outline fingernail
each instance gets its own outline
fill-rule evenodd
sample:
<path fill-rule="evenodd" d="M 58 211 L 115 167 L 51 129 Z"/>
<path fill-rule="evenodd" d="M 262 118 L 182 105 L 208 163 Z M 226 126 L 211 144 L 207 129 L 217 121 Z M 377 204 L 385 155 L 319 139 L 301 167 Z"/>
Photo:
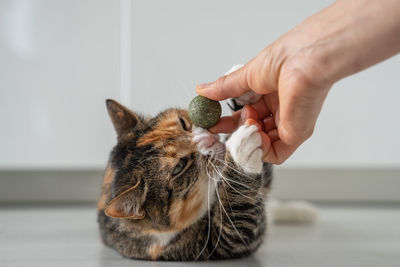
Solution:
<path fill-rule="evenodd" d="M 243 123 L 247 126 L 252 126 L 250 125 L 254 124 L 254 120 L 250 119 L 246 119 L 245 123 Z"/>
<path fill-rule="evenodd" d="M 262 131 L 262 128 L 259 122 L 253 119 L 250 118 L 245 121 L 245 125 L 249 126 L 254 125 L 256 125 L 258 129 L 258 131 Z"/>
<path fill-rule="evenodd" d="M 196 89 L 200 90 L 207 89 L 209 87 L 211 83 L 204 83 L 199 85 L 198 86 L 197 84 Z"/>

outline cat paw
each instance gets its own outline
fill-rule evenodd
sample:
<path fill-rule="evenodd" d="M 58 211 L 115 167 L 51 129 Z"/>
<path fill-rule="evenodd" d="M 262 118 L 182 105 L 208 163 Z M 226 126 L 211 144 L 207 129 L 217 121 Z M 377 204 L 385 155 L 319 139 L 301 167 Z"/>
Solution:
<path fill-rule="evenodd" d="M 239 166 L 246 172 L 256 174 L 260 174 L 262 170 L 263 162 L 262 160 L 263 152 L 261 147 L 262 143 L 262 139 L 260 134 L 256 125 L 242 125 L 233 133 L 226 143 L 226 147 L 229 152 L 235 163 Z"/>
<path fill-rule="evenodd" d="M 258 94 L 253 91 L 249 91 L 240 96 L 235 98 L 231 98 L 227 100 L 227 103 L 229 107 L 230 107 L 232 111 L 236 111 L 240 109 L 245 105 L 248 104 L 252 104 L 258 101 L 261 97 L 262 96 Z"/>

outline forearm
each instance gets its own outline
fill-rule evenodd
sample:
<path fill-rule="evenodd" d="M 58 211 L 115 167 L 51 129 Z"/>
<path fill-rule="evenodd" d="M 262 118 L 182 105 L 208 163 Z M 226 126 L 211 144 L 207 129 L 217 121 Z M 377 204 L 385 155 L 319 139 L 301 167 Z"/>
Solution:
<path fill-rule="evenodd" d="M 301 68 L 305 75 L 314 83 L 319 86 L 327 86 L 345 77 L 367 68 L 396 54 L 400 51 L 400 0 L 341 0 L 307 19 L 291 31 L 286 34 L 277 42 L 282 44 L 288 55 L 285 64 L 291 64 L 290 68 Z"/>

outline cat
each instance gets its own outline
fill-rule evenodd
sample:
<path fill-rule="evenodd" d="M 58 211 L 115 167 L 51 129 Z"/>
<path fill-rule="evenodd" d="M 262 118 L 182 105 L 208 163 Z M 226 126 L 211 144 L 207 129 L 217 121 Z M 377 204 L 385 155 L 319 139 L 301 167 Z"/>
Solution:
<path fill-rule="evenodd" d="M 271 186 L 272 178 L 272 165 L 262 162 L 261 138 L 256 125 L 241 125 L 224 144 L 219 140 L 219 136 L 193 125 L 186 110 L 173 108 L 165 110 L 154 117 L 148 117 L 137 114 L 113 100 L 106 100 L 107 108 L 119 141 L 112 151 L 105 171 L 101 195 L 98 205 L 98 221 L 103 242 L 128 258 L 151 260 L 186 261 L 224 259 L 244 257 L 256 251 L 263 242 L 267 224 L 265 208 L 265 200 Z M 294 219 L 301 222 L 313 221 L 313 212 L 307 204 L 288 205 L 279 213 L 279 203 L 273 200 L 274 221 L 291 221 L 294 213 Z M 258 95 L 247 94 L 235 99 L 231 99 L 227 102 L 233 111 L 240 109 L 243 105 L 258 100 Z M 298 211 L 293 213 L 293 207 Z"/>
<path fill-rule="evenodd" d="M 111 152 L 110 159 L 105 171 L 102 195 L 98 205 L 98 219 L 103 242 L 126 257 L 139 259 L 185 261 L 234 258 L 246 256 L 255 251 L 262 243 L 266 225 L 264 206 L 265 195 L 261 191 L 269 188 L 272 178 L 272 166 L 262 162 L 261 138 L 256 125 L 242 125 L 231 135 L 225 145 L 219 141 L 219 137 L 203 129 L 193 126 L 185 110 L 169 109 L 152 118 L 136 114 L 113 100 L 107 100 L 107 107 L 118 137 L 118 143 Z"/>

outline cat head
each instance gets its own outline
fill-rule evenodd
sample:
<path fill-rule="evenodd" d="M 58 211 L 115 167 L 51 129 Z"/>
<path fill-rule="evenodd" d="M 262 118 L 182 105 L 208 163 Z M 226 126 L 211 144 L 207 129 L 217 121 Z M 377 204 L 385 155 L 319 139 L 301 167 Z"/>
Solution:
<path fill-rule="evenodd" d="M 107 108 L 116 132 L 118 141 L 111 153 L 104 179 L 104 213 L 111 217 L 121 219 L 121 223 L 128 227 L 132 227 L 146 231 L 170 231 L 183 229 L 199 219 L 207 210 L 208 202 L 213 195 L 215 183 L 212 179 L 224 156 L 224 145 L 218 140 L 218 136 L 212 134 L 205 130 L 193 126 L 186 110 L 172 108 L 164 111 L 153 117 L 146 117 L 136 114 L 115 101 L 107 100 Z"/>

